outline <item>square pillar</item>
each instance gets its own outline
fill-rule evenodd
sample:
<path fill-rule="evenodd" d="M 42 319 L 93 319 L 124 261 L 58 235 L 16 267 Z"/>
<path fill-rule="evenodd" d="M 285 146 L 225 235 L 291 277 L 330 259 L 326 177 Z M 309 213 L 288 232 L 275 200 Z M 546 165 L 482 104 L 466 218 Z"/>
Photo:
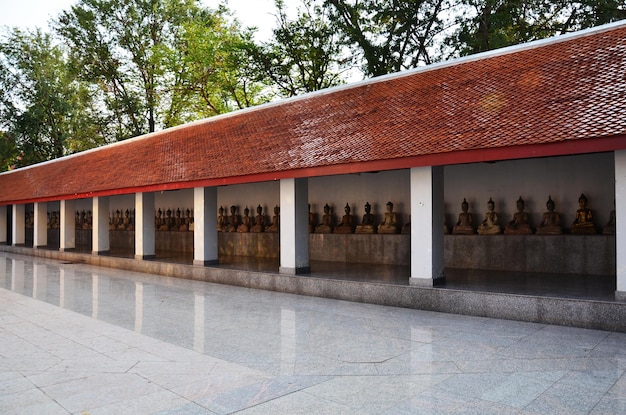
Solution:
<path fill-rule="evenodd" d="M 34 212 L 33 235 L 33 248 L 44 247 L 47 245 L 47 228 L 48 220 L 47 203 L 35 202 L 34 205 Z"/>
<path fill-rule="evenodd" d="M 218 245 L 217 222 L 217 187 L 199 187 L 194 189 L 194 256 L 193 265 L 212 265 L 218 263 Z"/>
<path fill-rule="evenodd" d="M 156 257 L 155 248 L 155 225 L 154 214 L 155 200 L 154 193 L 136 193 L 135 198 L 135 259 L 151 259 Z"/>
<path fill-rule="evenodd" d="M 615 234 L 616 248 L 616 291 L 615 296 L 617 300 L 626 301 L 626 256 L 619 254 L 626 252 L 626 220 L 622 220 L 621 213 L 626 211 L 626 150 L 620 150 L 614 152 L 615 176 L 615 202 L 616 224 Z"/>
<path fill-rule="evenodd" d="M 63 251 L 75 249 L 76 245 L 75 240 L 75 231 L 76 225 L 74 209 L 75 203 L 73 200 L 60 200 L 60 251 Z"/>
<path fill-rule="evenodd" d="M 308 225 L 309 221 L 308 196 L 308 179 L 292 179 L 280 179 L 280 262 L 279 273 L 292 275 L 310 272 L 309 253 L 309 238 Z"/>
<path fill-rule="evenodd" d="M 109 197 L 94 197 L 92 201 L 92 254 L 97 255 L 110 252 L 109 227 Z"/>
<path fill-rule="evenodd" d="M 7 234 L 8 228 L 7 217 L 7 211 L 8 207 L 6 205 L 4 206 L 0 206 L 0 244 L 5 244 L 7 241 L 8 236 Z"/>
<path fill-rule="evenodd" d="M 411 275 L 408 282 L 412 285 L 432 287 L 436 282 L 444 279 L 444 244 L 442 227 L 444 210 L 443 173 L 443 167 L 439 166 L 416 167 L 410 170 L 411 230 Z"/>
<path fill-rule="evenodd" d="M 21 204 L 13 205 L 12 224 L 12 242 L 14 246 L 21 245 L 25 244 L 25 205 Z"/>
<path fill-rule="evenodd" d="M 35 202 L 34 205 L 33 230 L 33 248 L 44 247 L 47 245 L 47 228 L 48 220 L 47 203 Z"/>

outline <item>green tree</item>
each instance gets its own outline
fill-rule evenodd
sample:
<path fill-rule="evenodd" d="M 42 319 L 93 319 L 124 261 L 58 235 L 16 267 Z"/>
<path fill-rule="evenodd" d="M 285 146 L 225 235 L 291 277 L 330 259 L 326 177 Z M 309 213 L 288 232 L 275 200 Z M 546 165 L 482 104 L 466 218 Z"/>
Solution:
<path fill-rule="evenodd" d="M 37 30 L 31 33 L 24 33 L 18 29 L 14 29 L 0 41 L 0 126 L 5 132 L 1 148 L 3 165 L 23 166 L 59 157 L 106 142 L 100 127 L 106 124 L 100 119 L 94 106 L 93 95 L 86 85 L 76 80 L 72 67 L 61 47 L 53 43 L 50 35 Z"/>
<path fill-rule="evenodd" d="M 437 58 L 432 55 L 438 38 L 446 28 L 446 14 L 450 10 L 449 0 L 325 0 L 325 6 L 330 11 L 335 29 L 341 36 L 343 43 L 351 48 L 356 57 L 363 61 L 363 73 L 367 76 L 377 76 L 431 63 Z"/>
<path fill-rule="evenodd" d="M 200 118 L 216 115 L 270 101 L 271 96 L 268 92 L 268 79 L 257 70 L 252 58 L 252 52 L 255 48 L 252 30 L 243 30 L 239 23 L 224 6 L 215 11 L 202 10 L 181 26 L 178 36 L 178 47 L 170 49 L 167 53 L 167 64 L 173 76 L 169 104 L 164 110 L 164 126 L 171 126 Z"/>
<path fill-rule="evenodd" d="M 626 18 L 626 2 L 611 0 L 586 0 L 580 1 L 558 0 L 462 0 L 463 11 L 457 17 L 458 30 L 446 40 L 449 55 L 466 55 L 522 43 L 592 27 Z"/>
<path fill-rule="evenodd" d="M 242 33 L 237 23 L 229 20 L 229 12 L 223 5 L 216 11 L 201 7 L 198 0 L 81 0 L 68 11 L 63 12 L 57 20 L 56 29 L 68 43 L 73 57 L 77 60 L 82 78 L 99 86 L 101 98 L 115 125 L 115 135 L 118 140 L 147 133 L 166 127 L 256 104 L 265 100 L 259 95 L 263 88 L 248 72 L 247 50 L 251 41 L 251 33 Z"/>
<path fill-rule="evenodd" d="M 162 99 L 162 90 L 168 86 L 168 75 L 164 60 L 165 52 L 174 46 L 174 36 L 178 27 L 197 6 L 194 0 L 81 0 L 68 11 L 62 12 L 55 25 L 56 29 L 69 45 L 73 57 L 81 69 L 80 74 L 82 78 L 100 86 L 102 98 L 107 109 L 111 112 L 115 125 L 117 140 L 155 131 L 157 123 L 157 112 Z"/>
<path fill-rule="evenodd" d="M 309 0 L 302 0 L 294 20 L 288 18 L 284 0 L 276 0 L 277 18 L 277 27 L 273 31 L 273 39 L 256 49 L 254 59 L 261 71 L 269 77 L 281 96 L 294 96 L 299 94 L 323 89 L 345 83 L 344 75 L 352 66 L 352 60 L 339 40 L 330 20 L 328 10 L 323 8 L 321 1 Z"/>

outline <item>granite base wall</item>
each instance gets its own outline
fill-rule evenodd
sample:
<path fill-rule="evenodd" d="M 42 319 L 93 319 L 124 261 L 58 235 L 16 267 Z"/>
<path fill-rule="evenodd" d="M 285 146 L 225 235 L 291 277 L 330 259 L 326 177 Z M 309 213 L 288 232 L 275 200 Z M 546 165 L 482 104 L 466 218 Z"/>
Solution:
<path fill-rule="evenodd" d="M 614 235 L 444 235 L 445 250 L 444 255 L 445 266 L 451 268 L 510 271 L 598 275 L 616 275 L 616 252 Z"/>
<path fill-rule="evenodd" d="M 226 269 L 151 261 L 145 261 L 104 256 L 0 245 L 0 251 L 33 256 L 66 262 L 63 267 L 75 267 L 86 264 L 194 280 L 303 295 L 399 307 L 494 318 L 605 330 L 626 332 L 626 303 L 618 302 L 532 296 L 395 285 L 305 277 L 271 273 Z M 154 283 L 149 274 L 133 276 Z"/>
<path fill-rule="evenodd" d="M 615 235 L 444 235 L 444 259 L 446 267 L 453 268 L 487 270 L 599 275 L 615 275 Z M 349 263 L 363 263 L 410 266 L 410 235 L 404 234 L 389 235 L 379 234 L 368 235 L 356 234 L 309 234 L 309 260 Z M 218 255 L 223 256 L 238 256 L 275 259 L 280 255 L 280 239 L 278 233 L 218 233 Z M 155 246 L 157 251 L 193 253 L 193 232 L 175 232 L 156 232 Z M 134 251 L 134 231 L 110 231 L 109 235 L 111 249 Z M 76 246 L 91 250 L 91 230 L 76 230 Z"/>

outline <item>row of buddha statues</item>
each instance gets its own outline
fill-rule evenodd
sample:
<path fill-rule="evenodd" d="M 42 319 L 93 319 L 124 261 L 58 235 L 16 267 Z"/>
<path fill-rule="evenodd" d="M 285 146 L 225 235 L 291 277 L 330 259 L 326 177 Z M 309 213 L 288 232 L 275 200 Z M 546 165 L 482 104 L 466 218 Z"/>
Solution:
<path fill-rule="evenodd" d="M 316 214 L 310 211 L 309 204 L 309 233 L 316 233 L 398 233 L 399 229 L 396 215 L 393 211 L 393 203 L 389 201 L 383 222 L 375 225 L 375 217 L 371 212 L 371 204 L 365 203 L 365 214 L 359 224 L 350 213 L 351 207 L 346 203 L 345 213 L 340 223 L 336 223 L 332 209 L 327 203 L 324 207 L 324 214 L 320 223 L 316 222 Z M 243 217 L 238 212 L 238 207 L 234 205 L 230 207 L 230 215 L 225 215 L 225 210 L 222 206 L 218 209 L 217 228 L 218 232 L 238 232 L 243 233 L 250 232 L 254 233 L 267 232 L 274 233 L 279 231 L 280 223 L 280 208 L 276 205 L 270 222 L 268 215 L 264 214 L 262 206 L 258 205 L 256 209 L 257 213 L 255 217 L 251 218 L 249 208 L 245 207 Z"/>
<path fill-rule="evenodd" d="M 46 225 L 47 229 L 59 229 L 60 225 L 60 211 L 54 211 L 52 212 L 47 212 L 47 223 Z M 25 214 L 25 229 L 32 229 L 34 225 L 34 211 L 26 211 Z"/>
<path fill-rule="evenodd" d="M 524 199 L 520 196 L 516 203 L 517 210 L 513 215 L 512 220 L 502 226 L 492 197 L 487 203 L 487 210 L 481 223 L 475 223 L 473 214 L 469 212 L 469 203 L 463 198 L 457 222 L 450 228 L 444 223 L 443 229 L 445 234 L 464 235 L 479 234 L 484 235 L 507 234 L 525 234 L 556 235 L 566 233 L 568 229 L 563 226 L 560 213 L 555 211 L 556 203 L 549 195 L 541 221 L 535 229 L 531 227 Z M 352 216 L 350 204 L 346 203 L 341 221 L 336 222 L 332 207 L 325 203 L 322 221 L 317 223 L 317 215 L 309 210 L 309 233 L 364 234 L 390 234 L 410 232 L 410 222 L 400 227 L 391 201 L 386 204 L 386 209 L 382 222 L 377 224 L 369 201 L 364 206 L 365 213 L 359 222 Z M 279 231 L 280 221 L 280 208 L 276 205 L 271 221 L 259 204 L 256 209 L 256 215 L 253 219 L 247 206 L 241 216 L 238 207 L 234 205 L 230 207 L 230 215 L 225 215 L 226 209 L 220 205 L 218 210 L 217 227 L 218 232 L 264 232 L 275 233 Z M 569 228 L 571 234 L 615 234 L 615 209 L 610 212 L 608 223 L 599 230 L 593 220 L 593 214 L 588 205 L 588 198 L 582 193 L 578 199 L 579 207 Z M 155 211 L 155 231 L 194 231 L 193 213 L 190 209 L 182 210 L 179 207 L 176 211 L 159 209 Z M 111 212 L 109 219 L 109 230 L 134 230 L 134 209 L 118 210 Z M 91 210 L 75 211 L 75 229 L 91 229 L 93 221 Z M 47 212 L 47 229 L 60 229 L 60 211 Z M 25 213 L 25 228 L 32 228 L 34 223 L 34 211 L 29 211 Z"/>
<path fill-rule="evenodd" d="M 259 233 L 264 232 L 271 233 L 275 233 L 279 232 L 280 220 L 280 210 L 279 206 L 274 206 L 274 214 L 270 222 L 267 215 L 263 213 L 262 205 L 258 205 L 256 209 L 257 214 L 253 219 L 250 215 L 250 209 L 246 206 L 243 212 L 243 216 L 239 214 L 238 206 L 232 205 L 230 208 L 230 215 L 225 215 L 226 210 L 221 205 L 218 210 L 217 225 L 217 232 Z"/>
<path fill-rule="evenodd" d="M 461 212 L 456 223 L 452 228 L 452 234 L 463 235 L 479 234 L 483 235 L 508 234 L 522 234 L 555 235 L 562 234 L 567 231 L 563 225 L 560 214 L 555 211 L 556 205 L 550 195 L 546 203 L 546 210 L 543 214 L 540 223 L 533 232 L 529 219 L 529 214 L 525 210 L 525 202 L 520 195 L 516 203 L 517 210 L 513 215 L 513 219 L 501 227 L 499 215 L 495 208 L 495 203 L 491 197 L 487 203 L 487 211 L 482 222 L 476 225 L 473 220 L 473 216 L 469 211 L 469 205 L 465 198 L 461 204 Z M 579 208 L 576 212 L 574 221 L 570 224 L 569 233 L 574 234 L 595 234 L 599 231 L 603 234 L 611 235 L 615 233 L 615 210 L 611 211 L 608 223 L 599 230 L 594 223 L 592 211 L 588 206 L 588 198 L 582 193 L 578 199 Z M 444 224 L 444 233 L 449 233 L 449 228 Z"/>
<path fill-rule="evenodd" d="M 183 210 L 179 208 L 173 211 L 171 209 L 163 210 L 159 209 L 155 211 L 155 230 L 160 231 L 194 231 L 194 219 L 192 210 L 188 208 Z"/>
<path fill-rule="evenodd" d="M 368 201 L 363 208 L 365 212 L 360 222 L 351 214 L 351 208 L 348 202 L 346 203 L 341 221 L 337 223 L 331 207 L 325 203 L 322 221 L 317 225 L 315 219 L 315 214 L 309 212 L 309 232 L 325 234 L 331 233 L 340 234 L 372 234 L 376 233 L 385 234 L 407 233 L 410 232 L 410 222 L 400 228 L 396 213 L 393 210 L 393 204 L 390 200 L 386 205 L 386 210 L 381 223 L 377 224 L 375 216 L 371 211 L 372 207 Z"/>

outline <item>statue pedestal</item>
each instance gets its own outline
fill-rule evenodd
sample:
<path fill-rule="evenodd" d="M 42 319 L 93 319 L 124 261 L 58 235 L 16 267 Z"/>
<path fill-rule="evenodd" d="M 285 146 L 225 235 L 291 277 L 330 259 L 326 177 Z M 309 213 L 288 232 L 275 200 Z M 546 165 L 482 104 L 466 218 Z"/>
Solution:
<path fill-rule="evenodd" d="M 488 236 L 468 235 L 444 235 L 444 259 L 446 267 L 472 269 L 569 274 L 608 275 L 615 275 L 615 235 L 569 235 L 492 235 Z"/>

